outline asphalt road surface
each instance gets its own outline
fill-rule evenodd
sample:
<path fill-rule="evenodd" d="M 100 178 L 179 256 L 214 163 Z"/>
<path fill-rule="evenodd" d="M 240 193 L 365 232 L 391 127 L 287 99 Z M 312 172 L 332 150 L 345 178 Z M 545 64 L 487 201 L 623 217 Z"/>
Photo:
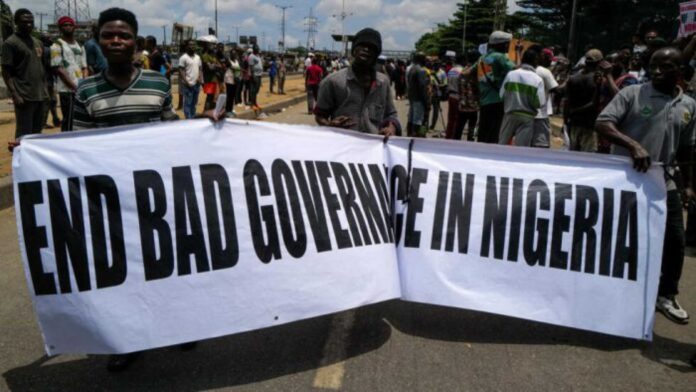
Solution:
<path fill-rule="evenodd" d="M 696 352 L 696 322 L 685 326 L 677 325 L 657 314 L 653 342 L 642 342 L 471 311 L 396 301 L 275 327 L 201 342 L 193 351 L 183 352 L 174 347 L 148 351 L 126 372 L 112 375 L 106 371 L 106 357 L 65 355 L 47 358 L 33 311 L 19 254 L 14 209 L 0 210 L 0 285 L 3 294 L 0 300 L 0 391 L 91 391 L 95 390 L 170 391 L 226 390 L 271 391 L 343 390 L 350 391 L 507 391 L 586 391 L 609 390 L 644 391 L 695 390 L 696 372 L 687 362 Z M 695 249 L 688 249 L 680 298 L 682 305 L 696 317 L 696 270 Z M 271 117 L 268 121 L 313 124 L 313 118 L 305 113 L 307 105 L 299 104 Z M 398 110 L 405 115 L 406 105 L 400 101 Z"/>

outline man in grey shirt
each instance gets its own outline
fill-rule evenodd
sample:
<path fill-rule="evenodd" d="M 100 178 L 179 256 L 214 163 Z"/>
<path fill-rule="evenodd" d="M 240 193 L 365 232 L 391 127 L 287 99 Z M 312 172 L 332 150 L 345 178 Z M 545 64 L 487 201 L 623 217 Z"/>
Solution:
<path fill-rule="evenodd" d="M 315 121 L 320 125 L 350 129 L 368 133 L 390 135 L 400 134 L 400 125 L 391 94 L 389 77 L 381 73 L 376 72 L 375 65 L 382 48 L 380 32 L 367 28 L 358 32 L 353 43 L 352 53 L 354 60 L 352 65 L 332 74 L 322 81 L 319 88 L 317 103 L 315 109 Z"/>
<path fill-rule="evenodd" d="M 626 87 L 617 94 L 597 119 L 596 130 L 614 145 L 611 153 L 632 157 L 635 170 L 646 172 L 653 161 L 661 162 L 666 165 L 667 215 L 660 282 L 656 307 L 668 318 L 678 323 L 688 323 L 689 315 L 676 300 L 684 259 L 685 238 L 681 196 L 672 177 L 674 163 L 691 163 L 696 134 L 696 101 L 684 94 L 677 82 L 681 78 L 682 54 L 678 49 L 668 47 L 655 51 L 650 61 L 652 81 L 645 84 Z M 681 171 L 684 189 L 685 203 L 693 200 L 694 193 L 692 189 L 690 168 Z"/>

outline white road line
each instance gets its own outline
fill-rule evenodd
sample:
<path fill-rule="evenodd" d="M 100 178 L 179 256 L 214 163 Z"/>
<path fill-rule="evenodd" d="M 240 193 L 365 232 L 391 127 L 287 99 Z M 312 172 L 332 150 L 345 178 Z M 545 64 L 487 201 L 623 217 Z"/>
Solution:
<path fill-rule="evenodd" d="M 350 310 L 337 315 L 333 317 L 328 337 L 323 349 L 323 357 L 321 362 L 321 366 L 316 372 L 313 384 L 315 388 L 338 390 L 341 388 L 345 371 L 345 364 L 346 346 L 355 318 L 355 310 Z"/>

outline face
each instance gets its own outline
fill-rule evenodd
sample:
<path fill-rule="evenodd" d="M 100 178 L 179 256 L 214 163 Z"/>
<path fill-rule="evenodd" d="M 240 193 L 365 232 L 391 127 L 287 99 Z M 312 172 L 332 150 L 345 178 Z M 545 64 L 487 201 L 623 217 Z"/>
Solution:
<path fill-rule="evenodd" d="M 61 33 L 62 33 L 69 36 L 73 34 L 75 29 L 75 25 L 71 23 L 65 23 L 61 25 L 60 28 Z"/>
<path fill-rule="evenodd" d="M 186 46 L 186 51 L 189 55 L 190 54 L 194 53 L 196 47 L 194 42 L 193 41 L 189 41 Z"/>
<path fill-rule="evenodd" d="M 115 64 L 130 63 L 136 50 L 135 33 L 130 25 L 122 21 L 112 21 L 104 24 L 100 30 L 99 41 L 102 51 L 109 64 Z"/>
<path fill-rule="evenodd" d="M 657 51 L 652 57 L 650 61 L 650 71 L 653 83 L 657 88 L 662 87 L 666 89 L 671 89 L 675 87 L 680 77 L 680 61 L 678 53 L 674 51 Z"/>
<path fill-rule="evenodd" d="M 34 28 L 34 18 L 32 14 L 25 14 L 20 16 L 16 22 L 16 26 L 19 33 L 26 35 L 30 33 Z"/>
<path fill-rule="evenodd" d="M 656 39 L 658 36 L 657 32 L 653 31 L 650 31 L 646 33 L 644 40 L 645 43 L 648 44 L 652 41 Z"/>
<path fill-rule="evenodd" d="M 376 62 L 378 56 L 376 48 L 370 45 L 360 44 L 353 48 L 352 53 L 355 59 L 355 63 L 359 65 L 374 65 Z"/>

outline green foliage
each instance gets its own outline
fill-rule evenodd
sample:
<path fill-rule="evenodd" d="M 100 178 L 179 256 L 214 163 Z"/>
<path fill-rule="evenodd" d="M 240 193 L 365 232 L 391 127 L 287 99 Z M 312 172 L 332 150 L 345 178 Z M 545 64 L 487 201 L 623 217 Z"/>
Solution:
<path fill-rule="evenodd" d="M 576 45 L 580 53 L 586 46 L 591 45 L 606 51 L 619 49 L 623 45 L 632 45 L 632 37 L 636 32 L 643 36 L 648 28 L 656 28 L 664 38 L 673 39 L 677 30 L 678 4 L 685 0 L 578 0 L 577 28 Z M 572 0 L 518 0 L 517 4 L 524 9 L 506 17 L 506 30 L 516 35 L 546 45 L 557 45 L 563 48 L 567 48 L 570 29 Z M 457 10 L 449 21 L 440 24 L 434 32 L 424 34 L 416 43 L 416 49 L 431 54 L 442 54 L 447 50 L 462 51 L 462 28 L 464 20 L 464 5 L 460 3 Z M 487 40 L 493 25 L 494 0 L 472 0 L 467 8 L 467 48 L 476 47 Z"/>

